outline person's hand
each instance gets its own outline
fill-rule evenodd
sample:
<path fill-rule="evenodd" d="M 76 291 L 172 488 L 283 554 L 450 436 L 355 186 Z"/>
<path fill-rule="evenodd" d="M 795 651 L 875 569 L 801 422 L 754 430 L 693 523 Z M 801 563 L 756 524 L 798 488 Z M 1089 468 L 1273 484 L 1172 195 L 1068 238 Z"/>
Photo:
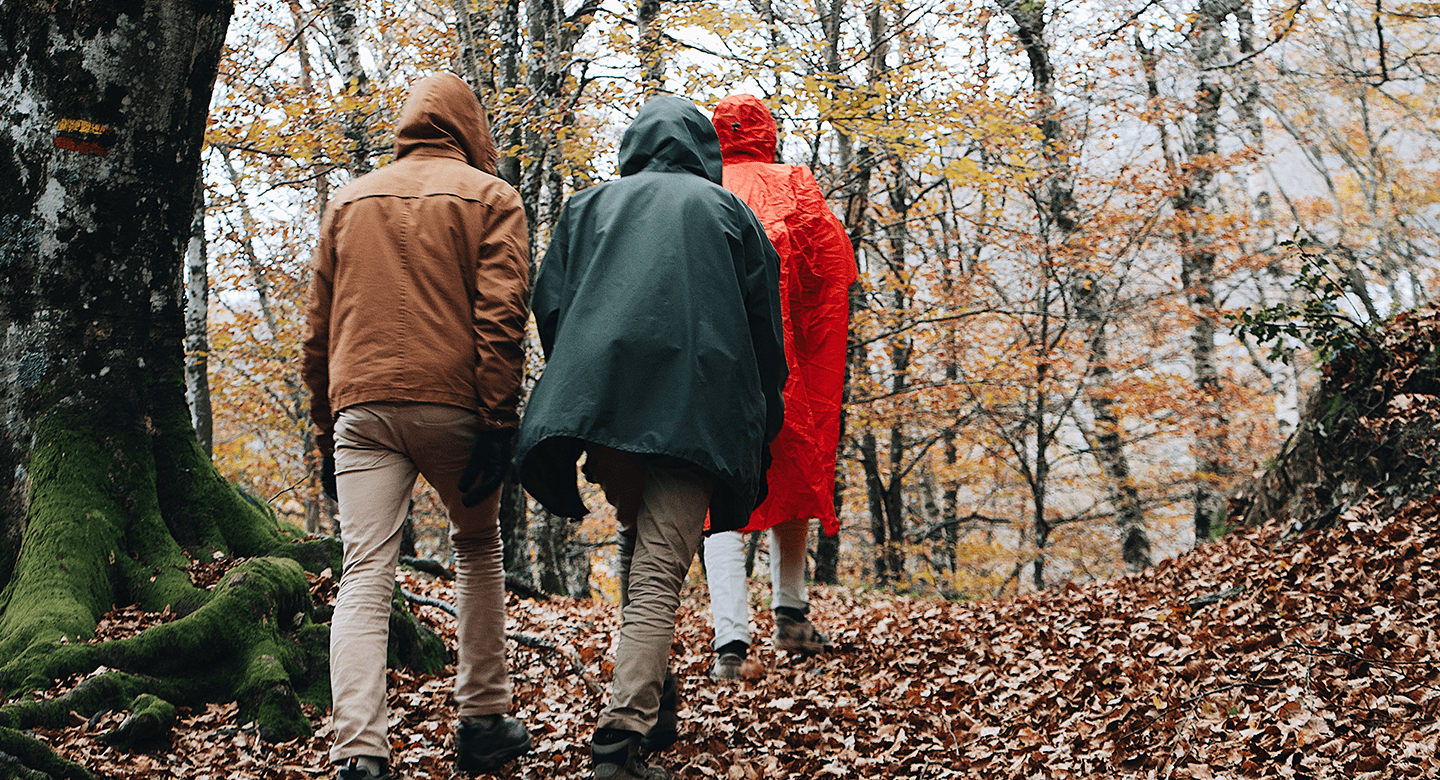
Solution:
<path fill-rule="evenodd" d="M 459 483 L 459 489 L 463 493 L 462 502 L 466 507 L 473 507 L 491 496 L 500 486 L 508 470 L 511 458 L 511 447 L 516 431 L 513 427 L 493 430 L 485 430 L 478 433 Z"/>
<path fill-rule="evenodd" d="M 336 477 L 336 466 L 334 454 L 322 456 L 321 471 L 321 479 L 322 489 L 325 495 L 333 501 L 338 501 Z"/>

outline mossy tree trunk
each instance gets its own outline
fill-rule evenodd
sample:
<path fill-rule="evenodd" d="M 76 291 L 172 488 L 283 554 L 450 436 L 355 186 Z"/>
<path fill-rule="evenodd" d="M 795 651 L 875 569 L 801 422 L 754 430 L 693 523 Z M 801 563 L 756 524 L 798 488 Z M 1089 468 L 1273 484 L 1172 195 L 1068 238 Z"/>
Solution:
<path fill-rule="evenodd" d="M 0 106 L 9 126 L 0 141 L 0 279 L 0 531 L 0 692 L 16 699 L 0 708 L 0 766 L 58 778 L 88 776 L 24 736 L 23 728 L 64 723 L 65 713 L 129 709 L 132 717 L 110 737 L 123 746 L 153 735 L 174 717 L 172 704 L 235 699 L 264 732 L 278 737 L 310 731 L 299 701 L 328 702 L 327 628 L 315 623 L 304 570 L 338 566 L 333 542 L 309 540 L 221 478 L 196 440 L 185 398 L 181 269 L 191 228 L 204 125 L 216 68 L 232 7 L 225 1 L 115 0 L 72 4 L 0 3 Z M 169 611 L 178 618 L 123 641 L 89 644 L 100 617 L 118 603 Z M 110 668 L 59 699 L 38 703 L 23 696 L 70 674 L 103 666 Z M 233 569 L 210 591 L 193 583 L 189 571 L 196 562 L 241 557 L 253 559 Z M 438 640 L 427 643 L 436 666 Z"/>

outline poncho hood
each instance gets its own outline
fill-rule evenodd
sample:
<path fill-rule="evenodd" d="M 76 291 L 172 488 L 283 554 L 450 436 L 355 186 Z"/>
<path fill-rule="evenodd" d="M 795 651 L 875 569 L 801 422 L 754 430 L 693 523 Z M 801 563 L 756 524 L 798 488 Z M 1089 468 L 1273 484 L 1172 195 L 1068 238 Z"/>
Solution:
<path fill-rule="evenodd" d="M 750 162 L 775 163 L 778 132 L 776 123 L 771 113 L 757 97 L 747 94 L 725 97 L 717 104 L 712 116 L 712 122 L 717 132 L 725 163 Z"/>
<path fill-rule="evenodd" d="M 459 77 L 449 72 L 427 77 L 418 82 L 408 96 L 398 124 L 394 152 L 397 160 L 418 152 L 453 156 L 486 173 L 495 175 L 497 155 L 485 112 L 471 88 Z"/>
<path fill-rule="evenodd" d="M 721 151 L 714 127 L 691 101 L 673 96 L 660 96 L 647 101 L 623 135 L 618 158 L 622 177 L 645 171 L 662 172 L 685 172 L 700 176 L 718 185 L 723 183 Z"/>

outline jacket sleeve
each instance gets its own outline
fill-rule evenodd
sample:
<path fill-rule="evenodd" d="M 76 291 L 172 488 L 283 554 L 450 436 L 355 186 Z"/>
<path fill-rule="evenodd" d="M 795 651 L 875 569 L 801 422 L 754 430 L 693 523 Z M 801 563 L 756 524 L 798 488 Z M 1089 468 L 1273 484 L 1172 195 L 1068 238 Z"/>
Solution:
<path fill-rule="evenodd" d="M 779 288 L 779 256 L 753 213 L 741 201 L 740 208 L 746 221 L 743 234 L 743 250 L 745 257 L 745 304 L 752 345 L 758 364 L 759 374 L 766 405 L 765 441 L 771 441 L 780 433 L 784 417 L 783 392 L 788 374 L 784 348 L 782 315 Z"/>
<path fill-rule="evenodd" d="M 528 318 L 529 268 L 528 236 L 524 213 L 518 194 L 506 186 L 504 196 L 491 206 L 489 222 L 484 225 L 476 267 L 473 296 L 473 328 L 476 351 L 475 384 L 479 411 L 483 424 L 491 428 L 517 427 L 519 423 L 518 402 L 524 367 L 523 339 Z"/>
<path fill-rule="evenodd" d="M 328 396 L 329 384 L 329 350 L 330 320 L 335 262 L 332 237 L 334 210 L 329 208 L 323 217 L 319 235 L 319 241 L 312 260 L 305 327 L 302 336 L 302 379 L 310 393 L 309 408 L 316 445 L 324 455 L 332 455 L 334 448 L 333 434 L 334 420 Z"/>

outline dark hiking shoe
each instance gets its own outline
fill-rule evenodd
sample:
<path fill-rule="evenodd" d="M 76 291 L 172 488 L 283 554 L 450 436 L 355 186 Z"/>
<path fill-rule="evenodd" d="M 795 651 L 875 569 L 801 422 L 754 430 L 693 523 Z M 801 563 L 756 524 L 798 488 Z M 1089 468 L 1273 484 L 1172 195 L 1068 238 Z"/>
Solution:
<path fill-rule="evenodd" d="M 640 740 L 640 745 L 644 750 L 653 752 L 667 749 L 678 740 L 678 679 L 673 672 L 667 672 L 659 701 L 659 709 L 656 725 Z"/>
<path fill-rule="evenodd" d="M 775 631 L 773 639 L 774 650 L 805 654 L 816 654 L 832 646 L 830 640 L 816 629 L 814 625 L 805 617 L 798 618 L 777 612 L 775 616 Z"/>
<path fill-rule="evenodd" d="M 383 759 L 368 757 L 352 757 L 340 766 L 335 776 L 336 780 L 391 780 L 392 776 L 388 772 L 388 767 Z"/>
<path fill-rule="evenodd" d="M 647 765 L 640 760 L 639 755 L 641 738 L 637 732 L 620 732 L 629 735 L 619 741 L 606 743 L 592 742 L 592 763 L 594 780 L 669 780 L 669 775 L 661 768 Z"/>
<path fill-rule="evenodd" d="M 456 762 L 459 770 L 469 773 L 493 773 L 506 763 L 531 750 L 531 737 L 521 720 L 509 716 L 493 715 L 470 719 L 462 720 L 456 732 Z"/>
<path fill-rule="evenodd" d="M 713 663 L 710 673 L 711 679 L 719 681 L 728 680 L 738 680 L 742 678 L 741 668 L 746 658 L 736 653 L 730 652 L 720 652 Z"/>

